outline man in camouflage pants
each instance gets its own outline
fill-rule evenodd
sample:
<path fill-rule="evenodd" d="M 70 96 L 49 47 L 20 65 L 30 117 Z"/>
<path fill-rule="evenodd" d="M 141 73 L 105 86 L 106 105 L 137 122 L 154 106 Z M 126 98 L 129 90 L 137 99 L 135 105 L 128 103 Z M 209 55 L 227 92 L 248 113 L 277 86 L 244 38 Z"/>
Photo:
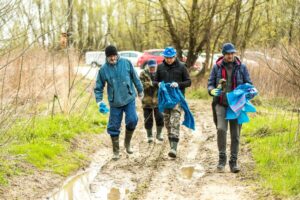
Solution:
<path fill-rule="evenodd" d="M 153 135 L 152 131 L 153 123 L 153 113 L 155 118 L 156 124 L 156 139 L 160 141 L 163 141 L 162 130 L 164 125 L 163 116 L 158 110 L 158 100 L 157 96 L 158 88 L 154 87 L 152 82 L 154 79 L 156 71 L 157 65 L 157 64 L 156 60 L 152 59 L 148 61 L 148 65 L 145 70 L 142 71 L 140 75 L 140 79 L 143 85 L 144 91 L 144 97 L 142 100 L 143 109 L 144 115 L 144 122 L 145 128 L 147 132 L 148 143 L 152 143 L 153 141 Z"/>
<path fill-rule="evenodd" d="M 187 69 L 184 63 L 180 62 L 176 57 L 176 50 L 172 47 L 166 47 L 163 53 L 164 61 L 158 67 L 156 75 L 153 84 L 159 86 L 162 81 L 166 83 L 170 83 L 171 87 L 175 88 L 179 87 L 179 88 L 184 96 L 185 88 L 191 86 L 191 80 Z M 164 113 L 164 117 L 165 125 L 167 129 L 171 149 L 168 155 L 173 158 L 176 158 L 177 152 L 177 146 L 179 141 L 180 131 L 179 133 L 180 127 L 181 108 L 178 103 L 173 109 L 165 109 Z"/>

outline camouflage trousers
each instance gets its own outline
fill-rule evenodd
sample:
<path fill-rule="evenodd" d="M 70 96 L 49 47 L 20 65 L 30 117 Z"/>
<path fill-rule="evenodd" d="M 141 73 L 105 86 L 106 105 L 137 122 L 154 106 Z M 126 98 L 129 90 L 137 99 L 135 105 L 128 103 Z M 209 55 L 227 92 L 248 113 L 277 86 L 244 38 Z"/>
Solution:
<path fill-rule="evenodd" d="M 180 121 L 182 109 L 178 103 L 173 109 L 165 109 L 164 114 L 164 118 L 165 126 L 167 130 L 169 139 L 172 140 L 179 141 L 180 131 Z"/>

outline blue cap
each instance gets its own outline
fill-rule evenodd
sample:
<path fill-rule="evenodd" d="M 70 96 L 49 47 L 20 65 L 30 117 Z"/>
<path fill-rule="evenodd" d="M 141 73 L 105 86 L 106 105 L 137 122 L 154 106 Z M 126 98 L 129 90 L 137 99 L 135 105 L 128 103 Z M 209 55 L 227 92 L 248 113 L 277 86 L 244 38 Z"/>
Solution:
<path fill-rule="evenodd" d="M 225 43 L 224 45 L 223 43 L 222 53 L 223 55 L 227 53 L 236 53 L 236 51 L 235 46 L 231 43 Z"/>
<path fill-rule="evenodd" d="M 155 59 L 151 59 L 147 61 L 149 62 L 147 63 L 149 67 L 156 67 L 157 65 L 157 63 Z"/>
<path fill-rule="evenodd" d="M 166 47 L 163 52 L 163 56 L 169 58 L 174 57 L 176 54 L 176 50 L 172 47 Z"/>

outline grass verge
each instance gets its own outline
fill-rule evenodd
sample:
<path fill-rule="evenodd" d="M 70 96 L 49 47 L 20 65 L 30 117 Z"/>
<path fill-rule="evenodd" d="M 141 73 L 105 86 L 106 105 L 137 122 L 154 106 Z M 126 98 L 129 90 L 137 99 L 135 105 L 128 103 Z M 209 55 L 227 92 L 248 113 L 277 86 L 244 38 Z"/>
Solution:
<path fill-rule="evenodd" d="M 84 114 L 85 115 L 75 114 L 66 115 L 60 114 L 56 115 L 52 118 L 51 116 L 38 116 L 32 119 L 21 119 L 17 121 L 7 134 L 13 137 L 15 139 L 0 150 L 0 185 L 5 185 L 9 184 L 9 179 L 13 176 L 31 173 L 32 170 L 46 170 L 63 176 L 67 176 L 81 167 L 89 160 L 88 157 L 87 152 L 79 148 L 77 142 L 81 140 L 86 140 L 84 149 L 90 149 L 89 145 L 93 145 L 93 140 L 96 134 L 103 132 L 107 122 L 107 116 L 98 113 L 97 104 L 90 104 Z M 24 163 L 28 163 L 25 165 L 33 167 L 24 167 Z"/>
<path fill-rule="evenodd" d="M 243 134 L 247 142 L 249 142 L 252 150 L 253 157 L 256 163 L 256 169 L 260 177 L 260 182 L 263 187 L 270 189 L 277 195 L 287 198 L 297 198 L 300 193 L 300 137 L 296 138 L 296 133 L 298 130 L 298 121 L 296 113 L 268 107 L 258 106 L 258 114 L 252 115 L 251 121 L 243 126 Z"/>

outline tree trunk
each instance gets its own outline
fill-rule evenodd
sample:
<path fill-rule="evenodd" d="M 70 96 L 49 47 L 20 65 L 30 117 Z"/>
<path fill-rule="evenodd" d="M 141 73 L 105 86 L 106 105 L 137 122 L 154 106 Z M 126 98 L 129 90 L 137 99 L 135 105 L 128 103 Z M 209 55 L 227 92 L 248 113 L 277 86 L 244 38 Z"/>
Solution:
<path fill-rule="evenodd" d="M 249 39 L 250 28 L 252 23 L 252 20 L 256 4 L 256 0 L 253 0 L 252 3 L 252 5 L 248 19 L 246 23 L 246 27 L 244 35 L 244 37 L 241 48 L 241 59 L 245 58 L 244 57 L 244 55 L 246 48 L 247 43 Z"/>
<path fill-rule="evenodd" d="M 235 9 L 236 13 L 235 14 L 235 18 L 232 35 L 231 42 L 237 46 L 238 36 L 239 21 L 240 17 L 241 9 L 242 0 L 236 0 L 235 5 Z"/>
<path fill-rule="evenodd" d="M 293 40 L 293 34 L 294 24 L 296 16 L 296 5 L 292 6 L 291 21 L 290 20 L 289 35 L 288 33 L 289 37 L 289 45 L 291 45 Z"/>
<path fill-rule="evenodd" d="M 51 36 L 51 48 L 55 48 L 55 40 L 56 42 L 55 33 L 54 25 L 53 12 L 53 3 L 54 5 L 53 1 L 50 1 L 49 4 L 50 20 L 49 28 Z"/>
<path fill-rule="evenodd" d="M 204 30 L 205 33 L 203 38 L 199 45 L 198 45 L 196 49 L 196 53 L 203 49 L 203 48 L 206 43 L 206 46 L 209 45 L 209 50 L 210 48 L 210 39 L 211 29 L 213 22 L 213 18 L 215 15 L 219 0 L 215 0 L 214 5 L 213 3 L 212 7 L 208 22 L 207 23 L 205 26 L 206 28 Z M 200 76 L 200 77 L 205 74 L 206 70 L 208 66 L 206 65 L 204 65 L 201 71 Z M 208 61 L 207 58 L 209 59 L 209 57 L 206 57 L 206 61 Z"/>
<path fill-rule="evenodd" d="M 36 2 L 38 9 L 38 16 L 40 28 L 40 32 L 42 41 L 42 47 L 45 48 L 45 35 L 43 26 L 42 15 L 42 9 L 41 0 L 40 0 L 36 1 Z"/>
<path fill-rule="evenodd" d="M 92 49 L 92 43 L 93 45 L 92 39 L 93 41 L 92 37 L 93 27 L 92 28 L 93 21 L 92 23 L 93 19 L 93 15 L 92 0 L 88 0 L 88 31 L 87 36 L 88 34 L 87 41 L 87 47 L 89 50 Z"/>
<path fill-rule="evenodd" d="M 83 39 L 84 41 L 83 36 L 83 23 L 84 7 L 84 1 L 82 1 L 79 5 L 79 14 L 78 19 L 79 17 L 77 28 L 78 26 L 78 36 L 79 34 L 78 48 L 81 50 L 83 50 Z"/>
<path fill-rule="evenodd" d="M 73 0 L 68 0 L 68 19 L 67 17 L 68 23 L 68 28 L 67 32 L 68 38 L 68 45 L 69 47 L 73 45 Z"/>
<path fill-rule="evenodd" d="M 179 36 L 178 36 L 174 25 L 172 21 L 172 18 L 165 4 L 165 1 L 163 0 L 159 0 L 163 13 L 164 19 L 166 20 L 171 37 L 171 39 L 178 53 L 179 59 L 183 58 L 182 57 L 182 47 L 181 45 Z"/>
<path fill-rule="evenodd" d="M 197 23 L 199 16 L 200 12 L 197 5 L 198 5 L 198 1 L 197 0 L 193 0 L 192 7 L 190 15 L 189 35 L 189 45 L 187 59 L 186 63 L 188 68 L 189 68 L 194 65 L 194 64 L 198 57 L 198 53 L 195 53 L 195 46 L 197 42 L 197 38 L 195 28 L 198 27 Z"/>

